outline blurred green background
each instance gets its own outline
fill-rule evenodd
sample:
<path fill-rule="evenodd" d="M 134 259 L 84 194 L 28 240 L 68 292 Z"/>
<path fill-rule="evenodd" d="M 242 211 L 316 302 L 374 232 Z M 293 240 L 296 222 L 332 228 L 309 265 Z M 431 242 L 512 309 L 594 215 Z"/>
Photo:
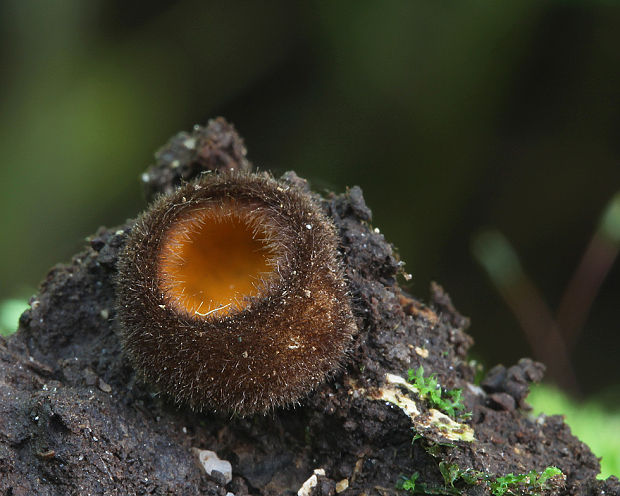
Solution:
<path fill-rule="evenodd" d="M 1 64 L 0 96 L 0 212 L 0 300 L 29 298 L 51 265 L 68 260 L 99 225 L 115 226 L 144 208 L 138 177 L 170 135 L 221 114 L 234 123 L 246 141 L 250 158 L 258 167 L 280 173 L 291 168 L 311 180 L 315 188 L 342 191 L 346 185 L 360 184 L 374 213 L 373 223 L 395 244 L 413 277 L 408 290 L 426 299 L 430 280 L 439 281 L 452 296 L 457 308 L 471 317 L 476 355 L 485 362 L 512 364 L 521 356 L 532 355 L 519 323 L 470 251 L 472 236 L 485 227 L 496 228 L 510 241 L 523 267 L 553 311 L 598 224 L 603 210 L 620 185 L 620 8 L 612 1 L 337 1 L 210 2 L 199 0 L 137 2 L 64 0 L 60 2 L 5 0 L 0 3 Z M 570 357 L 581 394 L 609 394 L 619 382 L 620 266 L 611 266 Z"/>

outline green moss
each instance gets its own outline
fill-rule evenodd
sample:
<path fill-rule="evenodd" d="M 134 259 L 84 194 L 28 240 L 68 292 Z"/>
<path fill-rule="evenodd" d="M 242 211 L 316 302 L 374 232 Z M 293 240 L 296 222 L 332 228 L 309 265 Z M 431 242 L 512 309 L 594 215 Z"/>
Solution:
<path fill-rule="evenodd" d="M 408 369 L 408 379 L 416 388 L 420 397 L 429 402 L 431 406 L 442 411 L 451 417 L 455 418 L 460 415 L 465 409 L 462 399 L 462 390 L 458 389 L 448 390 L 444 392 L 438 383 L 434 374 L 424 378 L 424 369 L 422 365 L 416 370 Z"/>
<path fill-rule="evenodd" d="M 553 478 L 564 474 L 556 467 L 549 466 L 541 474 L 533 470 L 526 474 L 509 474 L 499 477 L 494 480 L 487 481 L 492 494 L 495 496 L 513 495 L 535 495 L 550 487 L 549 481 Z"/>
<path fill-rule="evenodd" d="M 422 416 L 416 400 L 423 399 L 417 386 L 409 382 L 403 377 L 392 374 L 385 374 L 386 384 L 396 386 L 412 394 L 403 394 L 400 390 L 389 387 L 383 387 L 371 394 L 370 399 L 386 401 L 399 407 L 411 418 L 414 430 L 419 432 L 425 437 L 428 430 L 434 431 L 447 441 L 462 441 L 471 442 L 475 439 L 473 429 L 469 426 L 459 422 L 437 409 L 432 407 Z"/>
<path fill-rule="evenodd" d="M 483 472 L 470 469 L 462 470 L 455 464 L 449 464 L 441 461 L 439 468 L 444 480 L 444 486 L 438 485 L 430 485 L 419 481 L 419 473 L 415 472 L 410 478 L 403 477 L 396 487 L 413 494 L 454 495 L 462 495 L 462 489 L 457 488 L 453 485 L 459 480 L 468 485 L 485 485 L 493 496 L 536 496 L 553 487 L 553 480 L 564 476 L 558 468 L 550 466 L 541 472 L 531 471 L 524 474 L 508 474 L 501 476 L 496 476 Z"/>
<path fill-rule="evenodd" d="M 439 485 L 432 485 L 417 481 L 419 478 L 419 472 L 415 472 L 409 477 L 401 477 L 401 481 L 397 484 L 397 488 L 406 491 L 411 494 L 434 495 L 460 496 L 462 493 L 457 489 L 450 487 L 446 487 Z"/>
<path fill-rule="evenodd" d="M 416 491 L 416 482 L 419 477 L 419 472 L 415 472 L 409 477 L 402 476 L 401 479 L 397 485 L 397 488 L 413 493 L 417 492 Z"/>

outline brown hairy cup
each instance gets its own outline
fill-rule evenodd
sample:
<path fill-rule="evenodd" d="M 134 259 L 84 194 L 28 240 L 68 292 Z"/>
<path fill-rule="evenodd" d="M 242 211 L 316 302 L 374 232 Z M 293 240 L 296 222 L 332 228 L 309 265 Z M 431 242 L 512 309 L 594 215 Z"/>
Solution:
<path fill-rule="evenodd" d="M 337 369 L 355 331 L 349 296 L 338 251 L 338 238 L 334 225 L 310 196 L 299 188 L 275 180 L 267 174 L 231 172 L 204 176 L 155 201 L 136 221 L 118 265 L 117 303 L 124 348 L 137 368 L 147 380 L 179 402 L 188 403 L 192 408 L 232 412 L 245 415 L 295 403 Z"/>

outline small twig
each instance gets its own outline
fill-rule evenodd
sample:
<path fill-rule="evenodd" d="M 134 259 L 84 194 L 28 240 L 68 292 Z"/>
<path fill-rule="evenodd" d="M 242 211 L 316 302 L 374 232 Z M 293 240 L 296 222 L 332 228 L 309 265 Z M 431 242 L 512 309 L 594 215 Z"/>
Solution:
<path fill-rule="evenodd" d="M 620 250 L 620 192 L 612 198 L 603 215 L 600 223 L 566 289 L 559 304 L 556 320 L 567 344 L 569 350 L 574 349 L 596 296 L 604 280 L 614 263 Z"/>
<path fill-rule="evenodd" d="M 487 271 L 498 290 L 518 320 L 534 355 L 548 366 L 550 377 L 559 385 L 574 392 L 578 392 L 578 385 L 571 362 L 570 357 L 597 294 L 620 251 L 620 193 L 617 193 L 608 204 L 597 229 L 586 250 L 563 295 L 555 318 L 537 288 L 523 270 L 515 252 L 510 244 L 500 232 L 490 230 L 482 233 L 473 240 L 472 250 L 474 255 Z"/>
<path fill-rule="evenodd" d="M 474 255 L 484 268 L 519 322 L 522 329 L 536 359 L 544 363 L 548 368 L 549 377 L 560 386 L 574 392 L 578 392 L 578 385 L 571 362 L 568 350 L 550 309 L 535 285 L 523 270 L 516 253 L 506 238 L 499 231 L 489 230 L 480 234 L 473 240 L 472 249 Z"/>
<path fill-rule="evenodd" d="M 201 313 L 196 310 L 195 313 L 196 315 L 203 316 L 207 316 L 215 312 L 223 309 L 231 305 L 233 303 L 229 303 L 227 304 L 214 309 L 210 310 L 205 313 Z"/>
<path fill-rule="evenodd" d="M 571 360 L 569 350 L 550 309 L 544 300 L 542 295 L 534 284 L 524 273 L 519 282 L 506 288 L 500 288 L 500 292 L 519 322 L 537 359 L 543 362 L 547 367 L 548 376 L 559 386 L 574 393 L 579 393 L 578 383 Z"/>

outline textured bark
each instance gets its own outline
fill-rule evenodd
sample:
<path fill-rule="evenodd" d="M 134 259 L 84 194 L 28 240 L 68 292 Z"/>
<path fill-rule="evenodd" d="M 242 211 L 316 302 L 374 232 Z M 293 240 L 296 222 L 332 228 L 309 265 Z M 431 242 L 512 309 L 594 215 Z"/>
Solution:
<path fill-rule="evenodd" d="M 433 285 L 427 305 L 410 296 L 399 286 L 400 265 L 392 247 L 371 224 L 371 214 L 357 186 L 345 192 L 317 198 L 338 229 L 359 332 L 348 354 L 345 370 L 310 394 L 297 408 L 242 419 L 193 412 L 160 395 L 137 377 L 120 347 L 115 309 L 116 263 L 133 222 L 111 229 L 99 228 L 87 247 L 69 263 L 52 268 L 20 321 L 18 333 L 0 341 L 0 493 L 8 495 L 97 495 L 101 494 L 262 495 L 295 494 L 317 468 L 324 470 L 311 494 L 328 495 L 349 484 L 343 494 L 395 494 L 399 476 L 417 471 L 426 484 L 444 487 L 437 463 L 443 461 L 500 475 L 558 466 L 567 478 L 552 491 L 559 495 L 620 494 L 619 480 L 596 481 L 599 463 L 589 449 L 572 435 L 560 417 L 529 418 L 525 401 L 529 383 L 542 377 L 542 366 L 526 359 L 509 368 L 499 366 L 491 370 L 480 387 L 472 386 L 474 371 L 466 359 L 473 339 L 465 332 L 469 320 L 460 316 L 441 287 Z M 398 407 L 373 399 L 373 391 L 385 385 L 385 373 L 405 375 L 407 370 L 422 365 L 446 388 L 462 387 L 476 441 L 444 443 L 440 433 L 429 429 L 412 445 L 412 421 Z M 157 163 L 141 176 L 149 198 L 172 189 L 206 170 L 228 167 L 249 170 L 242 140 L 222 118 L 190 133 L 179 133 L 157 155 Z M 228 484 L 220 473 L 205 474 L 192 448 L 212 450 L 232 464 L 233 478 Z M 466 494 L 489 494 L 485 486 L 457 485 Z M 290 172 L 283 178 L 308 189 L 306 182 Z"/>

